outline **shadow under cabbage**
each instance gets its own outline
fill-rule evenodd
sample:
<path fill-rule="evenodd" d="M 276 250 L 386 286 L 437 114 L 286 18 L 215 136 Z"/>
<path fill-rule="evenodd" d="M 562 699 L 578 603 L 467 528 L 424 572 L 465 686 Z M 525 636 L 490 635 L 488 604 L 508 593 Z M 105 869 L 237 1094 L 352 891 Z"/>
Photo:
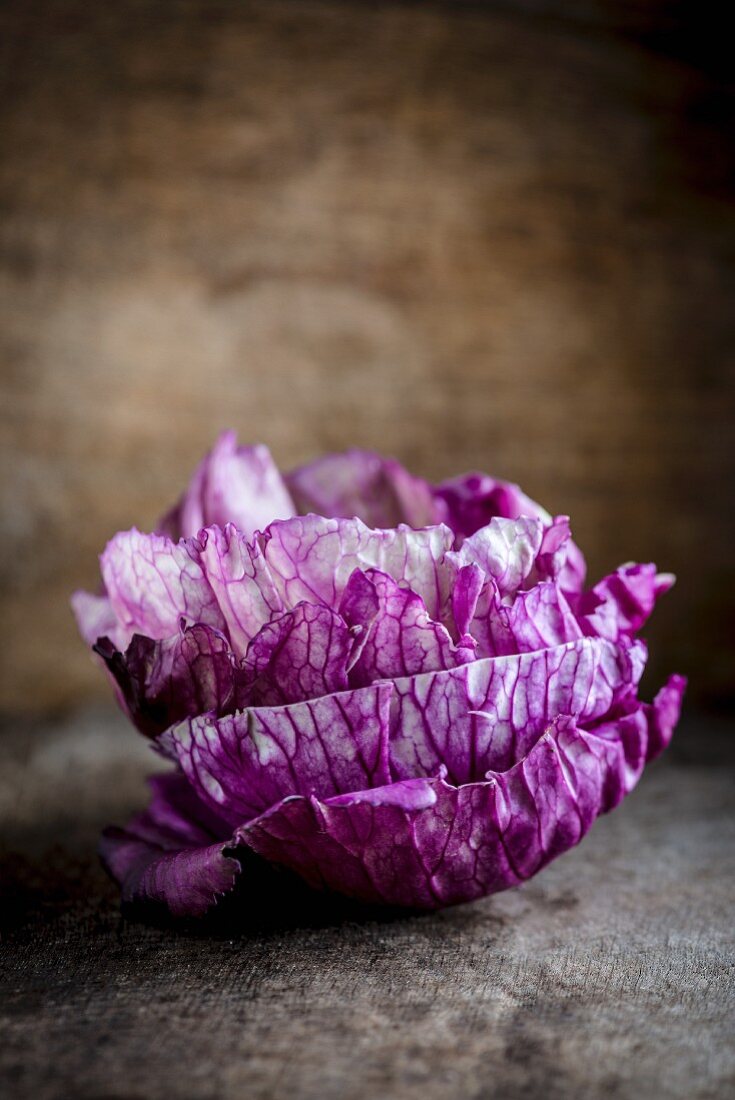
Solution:
<path fill-rule="evenodd" d="M 163 906 L 126 904 L 121 908 L 125 920 L 144 923 L 160 928 L 168 927 L 194 936 L 231 938 L 252 932 L 285 931 L 306 928 L 326 928 L 351 923 L 392 923 L 403 919 L 429 916 L 425 911 L 408 908 L 364 903 L 332 892 L 314 889 L 288 869 L 269 864 L 254 853 L 238 849 L 237 856 L 243 870 L 234 889 L 222 899 L 210 913 L 196 919 L 173 918 Z"/>

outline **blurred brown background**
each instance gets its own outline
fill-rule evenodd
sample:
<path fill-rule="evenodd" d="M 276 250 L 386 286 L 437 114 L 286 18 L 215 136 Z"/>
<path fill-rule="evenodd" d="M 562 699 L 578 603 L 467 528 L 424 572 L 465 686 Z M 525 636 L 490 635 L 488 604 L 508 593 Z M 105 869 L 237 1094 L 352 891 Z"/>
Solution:
<path fill-rule="evenodd" d="M 692 676 L 692 700 L 722 702 L 733 685 L 735 629 L 732 289 L 735 236 L 732 70 L 727 37 L 702 5 L 563 0 L 462 4 L 195 0 L 103 3 L 7 0 L 2 7 L 2 256 L 2 606 L 5 621 L 0 707 L 7 712 L 56 710 L 109 690 L 77 639 L 67 602 L 73 587 L 96 584 L 96 554 L 116 528 L 150 525 L 176 494 L 221 427 L 236 426 L 243 441 L 264 440 L 285 466 L 349 444 L 379 448 L 433 479 L 476 466 L 517 481 L 554 511 L 569 512 L 594 574 L 629 559 L 654 559 L 680 576 L 649 631 L 656 675 L 676 668 Z"/>

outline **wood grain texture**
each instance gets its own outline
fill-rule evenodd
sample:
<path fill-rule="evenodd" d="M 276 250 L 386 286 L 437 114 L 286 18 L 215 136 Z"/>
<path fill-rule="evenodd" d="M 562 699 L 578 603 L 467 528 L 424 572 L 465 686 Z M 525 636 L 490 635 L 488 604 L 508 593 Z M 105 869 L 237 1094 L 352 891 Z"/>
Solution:
<path fill-rule="evenodd" d="M 51 710 L 107 689 L 78 643 L 67 605 L 71 588 L 96 583 L 96 555 L 115 529 L 153 523 L 219 429 L 232 424 L 245 439 L 263 438 L 284 465 L 352 444 L 382 448 L 431 478 L 478 466 L 518 481 L 555 511 L 569 513 L 595 573 L 632 558 L 658 561 L 681 576 L 651 628 L 654 677 L 677 668 L 692 675 L 692 694 L 714 701 L 732 688 L 735 513 L 733 506 L 733 202 L 732 90 L 703 15 L 682 23 L 687 5 L 525 0 L 516 4 L 379 4 L 276 0 L 127 0 L 105 5 L 72 0 L 9 0 L 2 7 L 0 241 L 3 485 L 0 594 L 10 644 L 1 656 L 0 707 L 16 712 Z"/>
<path fill-rule="evenodd" d="M 0 861 L 0 1094 L 13 1100 L 161 1100 L 476 1100 L 492 1097 L 557 1100 L 593 1097 L 725 1100 L 735 1085 L 732 1021 L 735 1010 L 735 830 L 732 728 L 690 720 L 665 758 L 650 768 L 639 787 L 615 813 L 598 821 L 582 845 L 518 890 L 431 916 L 382 914 L 329 903 L 303 890 L 282 886 L 269 903 L 251 876 L 237 909 L 198 930 L 133 924 L 120 919 L 115 891 L 92 856 L 99 827 L 142 805 L 150 753 L 117 715 L 93 710 L 57 725 L 7 726 L 0 735 L 0 834 L 4 839 Z"/>

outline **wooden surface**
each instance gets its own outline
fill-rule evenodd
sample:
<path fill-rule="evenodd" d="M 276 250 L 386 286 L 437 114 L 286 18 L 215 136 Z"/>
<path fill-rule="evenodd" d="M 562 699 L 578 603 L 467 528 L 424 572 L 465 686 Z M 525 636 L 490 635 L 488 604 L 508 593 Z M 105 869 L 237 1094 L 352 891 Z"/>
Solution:
<path fill-rule="evenodd" d="M 569 514 L 596 575 L 629 559 L 655 560 L 681 577 L 650 628 L 656 679 L 676 669 L 691 676 L 690 698 L 728 694 L 735 652 L 733 319 L 735 232 L 732 64 L 728 39 L 706 6 L 662 0 L 535 0 L 429 3 L 298 0 L 6 0 L 0 7 L 0 427 L 0 599 L 8 638 L 0 663 L 0 707 L 18 714 L 73 706 L 108 689 L 79 644 L 67 605 L 70 589 L 97 583 L 96 555 L 116 529 L 151 525 L 223 426 L 268 443 L 284 465 L 351 444 L 382 449 L 436 479 L 476 466 L 520 482 L 552 510 Z"/>
<path fill-rule="evenodd" d="M 0 736 L 0 833 L 3 837 L 0 961 L 0 1093 L 9 1100 L 403 1100 L 572 1100 L 590 1097 L 725 1100 L 735 1088 L 735 958 L 733 928 L 735 841 L 732 727 L 712 720 L 688 721 L 667 757 L 653 766 L 625 805 L 597 823 L 585 842 L 521 889 L 432 916 L 378 914 L 330 904 L 282 883 L 269 908 L 262 885 L 239 899 L 241 908 L 196 931 L 127 923 L 118 916 L 116 892 L 94 861 L 97 830 L 143 804 L 142 773 L 151 766 L 151 754 L 116 715 L 97 710 L 53 726 L 10 724 Z"/>

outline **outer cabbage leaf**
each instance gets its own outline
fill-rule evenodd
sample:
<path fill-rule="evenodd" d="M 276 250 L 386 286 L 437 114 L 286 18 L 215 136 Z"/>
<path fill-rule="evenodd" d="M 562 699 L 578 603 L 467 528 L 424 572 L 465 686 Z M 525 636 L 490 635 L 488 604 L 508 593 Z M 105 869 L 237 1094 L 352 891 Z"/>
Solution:
<path fill-rule="evenodd" d="M 645 724 L 627 715 L 618 723 L 625 726 L 625 735 L 615 736 L 610 723 L 597 733 L 579 728 L 572 718 L 556 718 L 523 759 L 506 772 L 492 772 L 482 781 L 456 786 L 441 778 L 403 781 L 385 788 L 325 799 L 289 798 L 236 831 L 239 839 L 268 860 L 290 867 L 315 887 L 333 889 L 365 901 L 430 909 L 468 900 L 511 887 L 534 875 L 553 858 L 578 843 L 599 814 L 613 808 L 639 775 Z"/>
<path fill-rule="evenodd" d="M 443 765 L 452 781 L 461 784 L 479 779 L 488 769 L 506 770 L 529 752 L 546 727 L 560 714 L 574 715 L 583 724 L 602 718 L 617 704 L 634 693 L 646 659 L 642 643 L 622 648 L 600 640 L 582 639 L 576 642 L 530 653 L 476 661 L 454 669 L 395 681 L 391 718 L 391 767 L 396 778 L 435 775 Z"/>
<path fill-rule="evenodd" d="M 327 796 L 390 782 L 388 767 L 389 703 L 393 688 L 387 683 L 280 707 L 250 708 L 225 717 L 200 716 L 173 727 L 160 737 L 160 747 L 179 763 L 200 799 L 233 825 L 246 821 L 283 798 L 296 794 Z"/>
<path fill-rule="evenodd" d="M 235 829 L 230 841 L 223 840 L 230 827 L 198 800 L 179 773 L 157 779 L 152 806 L 123 830 L 107 830 L 102 843 L 103 861 L 122 887 L 124 901 L 164 904 L 173 915 L 202 915 L 234 884 L 240 869 L 233 855 L 243 845 L 274 863 L 293 869 L 314 887 L 332 889 L 364 901 L 432 909 L 497 892 L 524 881 L 582 838 L 598 815 L 611 810 L 636 783 L 646 760 L 666 742 L 677 719 L 684 681 L 675 676 L 649 705 L 639 704 L 617 718 L 599 722 L 586 729 L 568 715 L 555 718 L 524 757 L 506 771 L 490 771 L 482 780 L 457 786 L 448 782 L 443 772 L 435 778 L 415 778 L 328 797 L 288 795 Z"/>
<path fill-rule="evenodd" d="M 233 888 L 240 872 L 240 864 L 230 852 L 232 847 L 227 826 L 197 799 L 192 789 L 180 773 L 156 776 L 151 782 L 153 797 L 148 809 L 133 819 L 125 829 L 109 828 L 103 834 L 100 846 L 101 859 L 109 873 L 120 884 L 124 903 L 157 905 L 176 917 L 201 916 L 216 905 L 220 898 Z"/>

